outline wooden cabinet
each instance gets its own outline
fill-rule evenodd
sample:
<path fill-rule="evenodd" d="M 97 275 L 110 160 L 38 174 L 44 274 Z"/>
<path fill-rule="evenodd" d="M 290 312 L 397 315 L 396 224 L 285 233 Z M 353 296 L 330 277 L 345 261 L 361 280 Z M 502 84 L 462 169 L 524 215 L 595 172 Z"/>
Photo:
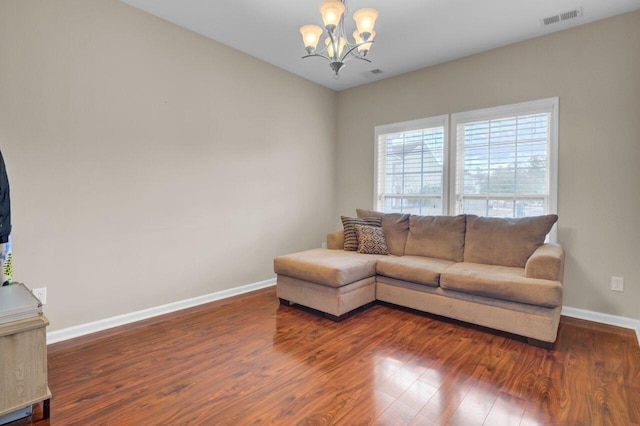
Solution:
<path fill-rule="evenodd" d="M 44 315 L 39 315 L 34 317 L 0 324 L 0 416 L 43 401 L 43 408 L 44 418 L 49 418 L 49 405 L 51 394 L 48 387 L 47 368 L 46 328 L 50 323 Z"/>

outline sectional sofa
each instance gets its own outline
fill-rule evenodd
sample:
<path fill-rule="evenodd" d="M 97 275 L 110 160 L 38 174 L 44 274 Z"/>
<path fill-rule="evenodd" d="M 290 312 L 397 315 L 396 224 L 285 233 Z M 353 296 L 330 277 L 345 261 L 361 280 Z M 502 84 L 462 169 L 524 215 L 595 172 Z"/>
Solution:
<path fill-rule="evenodd" d="M 470 215 L 448 216 L 422 216 L 394 213 L 384 213 L 358 209 L 356 218 L 342 218 L 346 229 L 328 234 L 326 249 L 316 249 L 275 257 L 274 268 L 277 275 L 277 293 L 283 305 L 299 304 L 322 312 L 331 319 L 340 320 L 356 309 L 378 300 L 527 337 L 532 344 L 550 346 L 556 339 L 562 304 L 562 284 L 564 268 L 564 250 L 559 244 L 545 243 L 545 238 L 557 220 L 556 214 L 518 219 L 487 218 Z"/>

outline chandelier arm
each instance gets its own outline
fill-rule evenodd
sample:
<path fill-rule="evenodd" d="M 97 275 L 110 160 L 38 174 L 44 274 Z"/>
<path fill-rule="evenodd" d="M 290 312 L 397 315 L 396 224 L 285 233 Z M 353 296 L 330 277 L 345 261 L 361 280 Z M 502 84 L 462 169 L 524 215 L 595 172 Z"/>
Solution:
<path fill-rule="evenodd" d="M 348 56 L 348 55 L 352 54 L 351 56 L 359 59 L 363 59 L 365 58 L 352 53 L 354 50 L 363 45 L 367 43 L 373 43 L 373 41 L 370 42 L 365 42 L 354 45 L 342 56 L 341 60 L 343 63 Z M 370 59 L 367 61 L 371 63 Z M 351 46 L 350 43 L 349 46 Z"/>
<path fill-rule="evenodd" d="M 341 37 L 341 30 L 339 27 L 341 22 L 342 24 L 342 17 L 338 27 L 336 27 L 337 37 L 338 38 L 334 38 L 334 34 L 330 31 L 327 32 L 329 36 L 330 40 L 330 44 L 332 47 L 334 54 L 331 56 L 334 56 L 330 59 L 334 61 L 338 60 L 339 56 L 339 41 Z M 328 51 L 329 45 L 325 46 L 325 51 Z"/>
<path fill-rule="evenodd" d="M 364 57 L 356 56 L 352 55 L 352 58 L 354 58 L 365 61 L 369 63 L 372 63 L 372 61 Z"/>
<path fill-rule="evenodd" d="M 330 56 L 325 53 L 328 51 L 329 46 L 325 46 L 325 47 L 319 50 L 313 51 L 315 52 L 310 55 L 323 55 L 327 57 L 329 57 Z M 307 56 L 309 56 L 308 54 Z"/>
<path fill-rule="evenodd" d="M 327 60 L 327 61 L 331 63 L 332 61 L 333 60 L 326 55 L 315 53 L 313 54 L 311 54 L 303 56 L 302 59 L 313 57 L 320 57 Z"/>

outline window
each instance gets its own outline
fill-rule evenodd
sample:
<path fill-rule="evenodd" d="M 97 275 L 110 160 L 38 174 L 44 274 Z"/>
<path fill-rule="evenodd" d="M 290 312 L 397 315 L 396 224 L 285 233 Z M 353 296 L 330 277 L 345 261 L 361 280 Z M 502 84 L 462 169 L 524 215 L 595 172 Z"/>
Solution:
<path fill-rule="evenodd" d="M 419 215 L 442 215 L 446 206 L 445 194 L 446 168 L 445 156 L 448 122 L 448 115 L 376 127 L 376 182 L 375 187 L 376 211 L 412 213 Z"/>
<path fill-rule="evenodd" d="M 557 147 L 558 97 L 492 108 L 451 114 L 451 139 L 449 139 L 449 115 L 380 126 L 375 128 L 376 151 L 375 170 L 375 209 L 380 211 L 409 213 L 421 215 L 466 214 L 499 217 L 519 217 L 534 216 L 557 212 Z"/>
<path fill-rule="evenodd" d="M 481 216 L 506 217 L 514 218 L 541 215 L 556 212 L 557 152 L 557 98 L 552 98 L 495 108 L 479 110 L 452 115 L 453 149 L 455 153 L 455 172 L 452 199 L 454 203 L 451 211 L 455 214 L 473 214 Z"/>

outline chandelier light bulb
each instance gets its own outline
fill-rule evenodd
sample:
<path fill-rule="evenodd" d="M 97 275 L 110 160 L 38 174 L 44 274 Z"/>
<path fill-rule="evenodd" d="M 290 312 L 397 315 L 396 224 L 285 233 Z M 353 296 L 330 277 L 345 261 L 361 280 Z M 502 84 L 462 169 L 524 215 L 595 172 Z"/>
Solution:
<path fill-rule="evenodd" d="M 357 29 L 353 32 L 353 36 L 355 41 L 358 46 L 358 51 L 361 52 L 364 56 L 370 50 L 372 45 L 372 41 L 374 40 L 376 34 L 375 31 L 372 31 L 367 41 L 369 41 L 367 43 L 361 38 L 359 33 Z"/>
<path fill-rule="evenodd" d="M 302 36 L 304 45 L 308 53 L 312 53 L 316 48 L 323 30 L 322 28 L 316 25 L 305 25 L 300 28 L 300 32 Z"/>
<path fill-rule="evenodd" d="M 374 28 L 375 22 L 378 17 L 378 13 L 375 9 L 369 8 L 363 8 L 365 9 L 360 9 L 353 13 L 353 18 L 356 23 L 357 29 L 364 41 L 368 40 L 368 39 Z"/>
<path fill-rule="evenodd" d="M 338 52 L 337 57 L 334 53 L 334 45 L 331 41 L 330 37 L 326 37 L 328 38 L 325 38 L 325 44 L 327 47 L 327 52 L 330 58 L 335 58 L 335 59 L 339 58 L 342 54 L 346 45 L 346 41 L 344 38 L 340 38 L 338 42 Z"/>
<path fill-rule="evenodd" d="M 338 0 L 327 0 L 320 4 L 319 8 L 325 27 L 329 31 L 334 31 L 338 25 L 340 21 L 345 10 L 345 5 Z"/>

